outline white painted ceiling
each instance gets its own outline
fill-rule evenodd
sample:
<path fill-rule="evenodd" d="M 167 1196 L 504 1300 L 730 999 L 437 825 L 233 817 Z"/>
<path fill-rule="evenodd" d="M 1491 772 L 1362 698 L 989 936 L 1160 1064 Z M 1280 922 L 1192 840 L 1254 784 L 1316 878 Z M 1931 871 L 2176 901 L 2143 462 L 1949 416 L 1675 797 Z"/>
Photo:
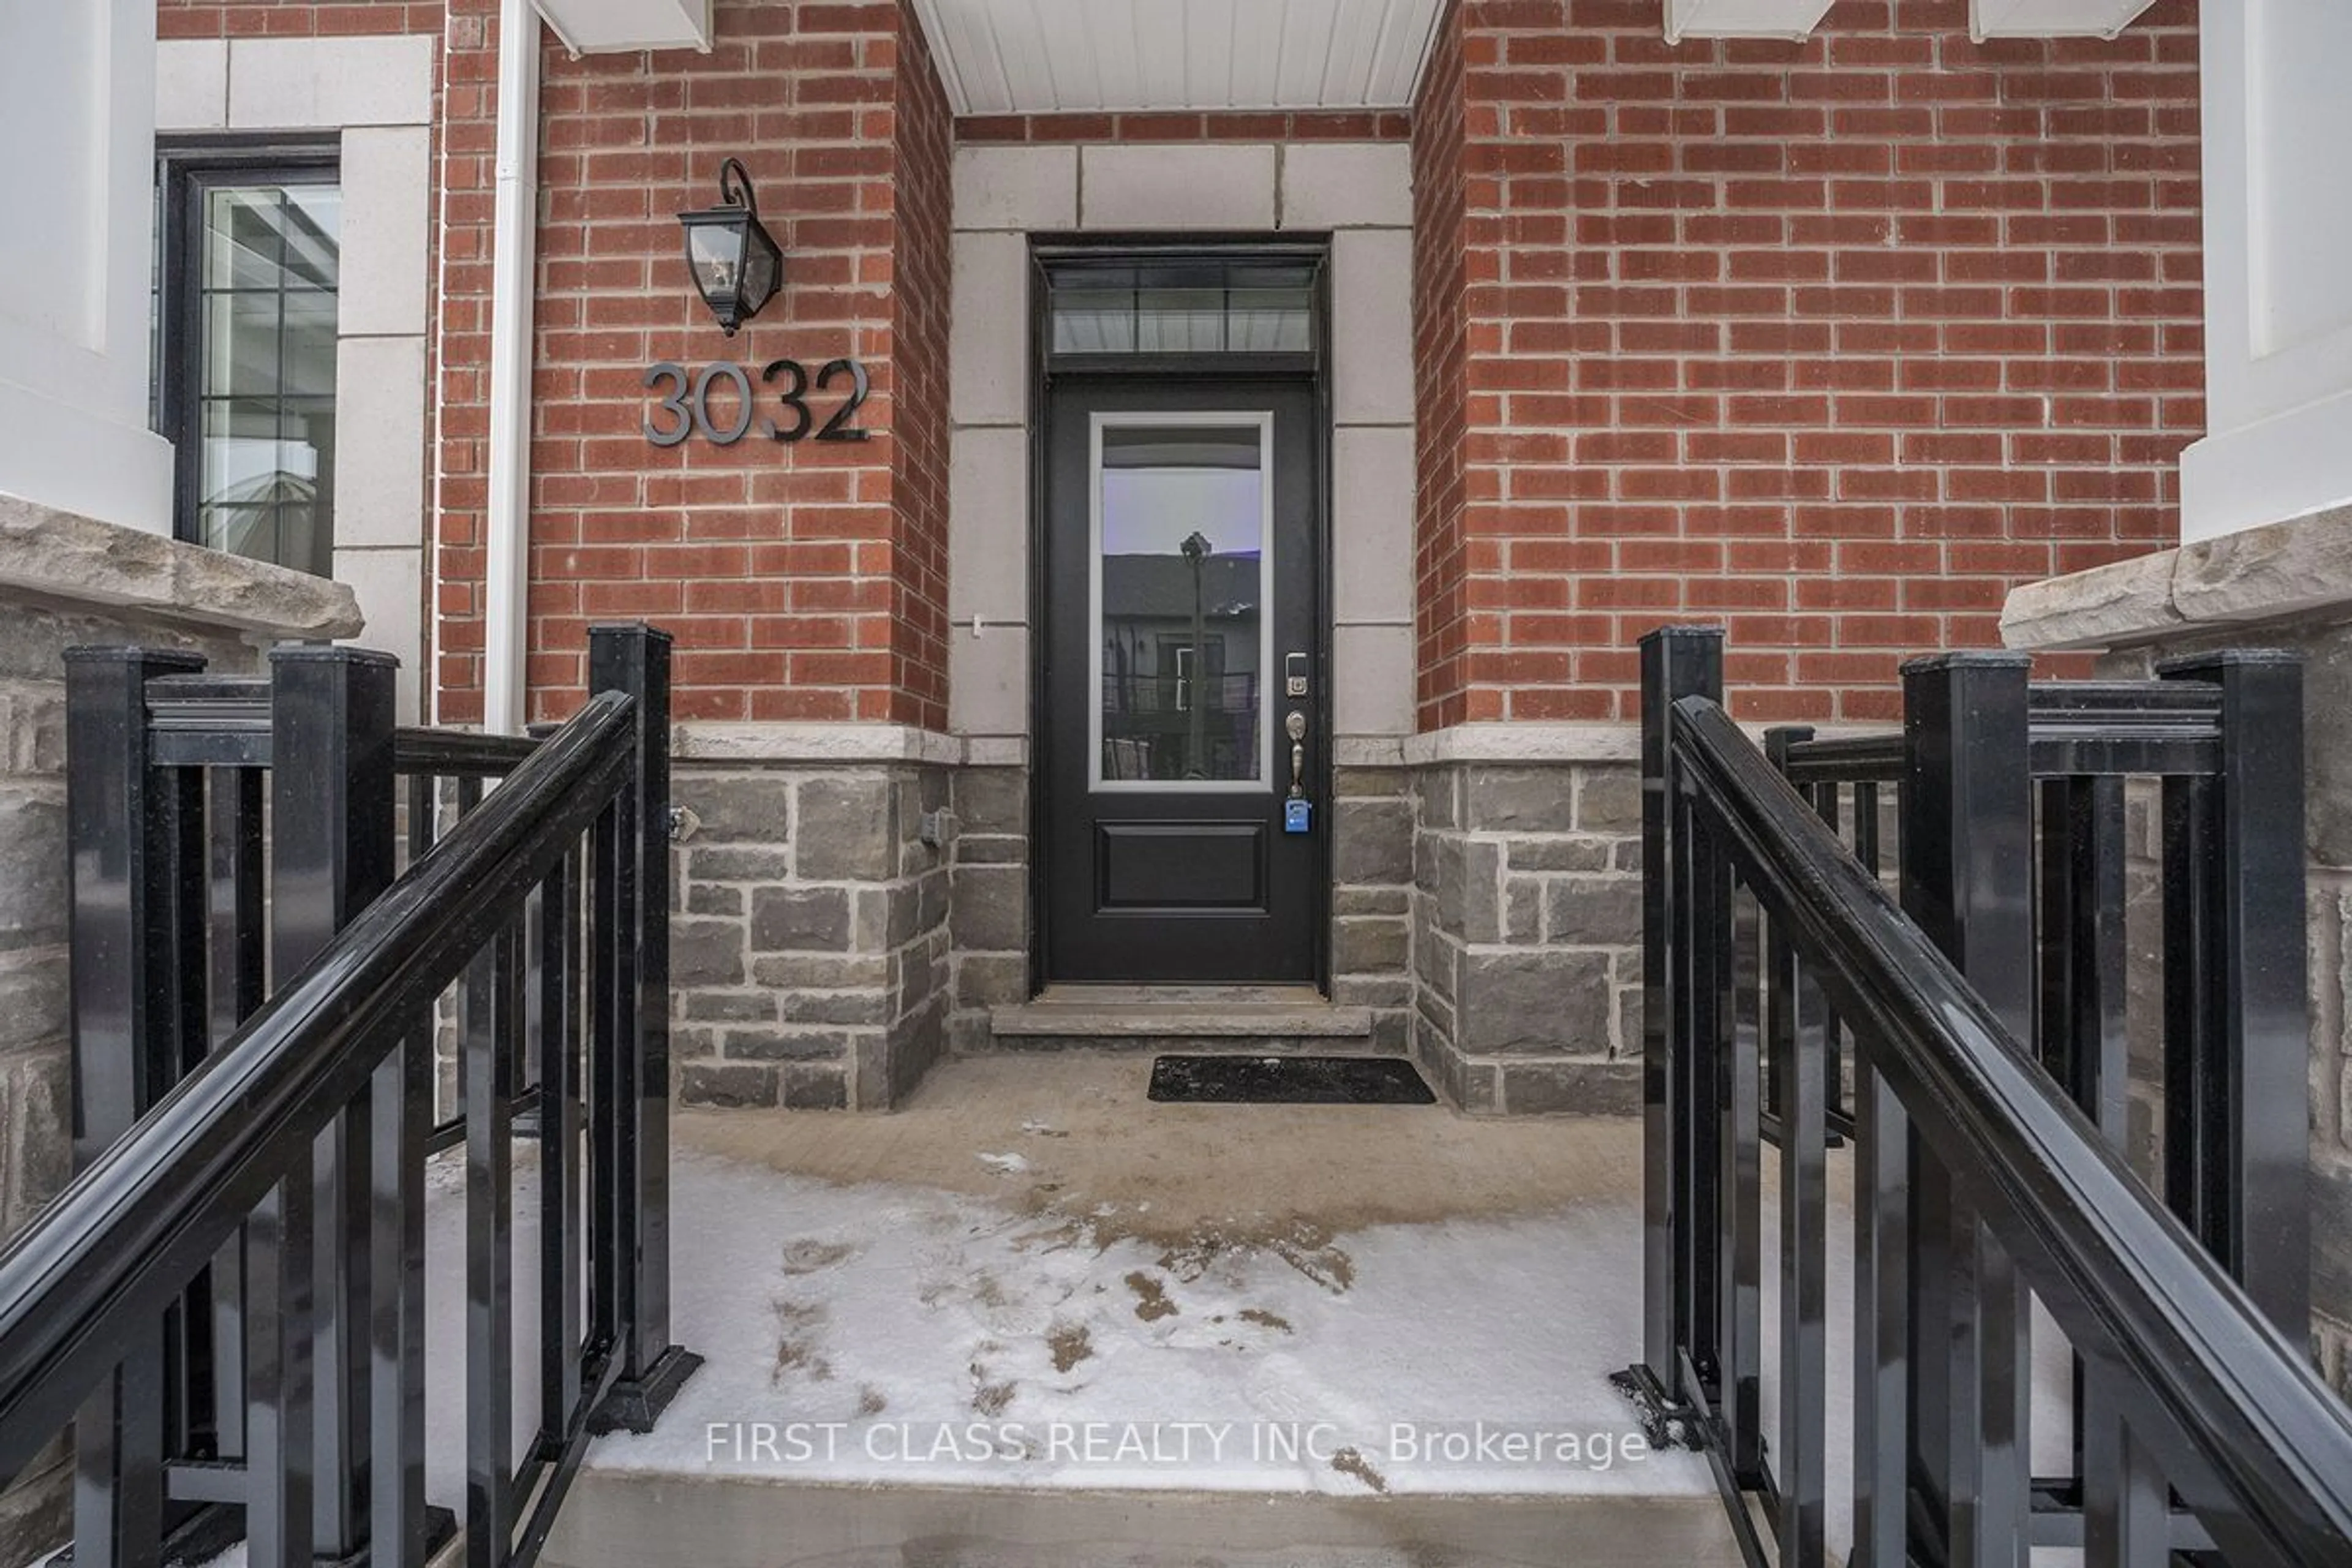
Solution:
<path fill-rule="evenodd" d="M 914 0 L 957 113 L 969 115 L 1159 110 L 1353 110 L 1409 108 L 1444 0 Z"/>

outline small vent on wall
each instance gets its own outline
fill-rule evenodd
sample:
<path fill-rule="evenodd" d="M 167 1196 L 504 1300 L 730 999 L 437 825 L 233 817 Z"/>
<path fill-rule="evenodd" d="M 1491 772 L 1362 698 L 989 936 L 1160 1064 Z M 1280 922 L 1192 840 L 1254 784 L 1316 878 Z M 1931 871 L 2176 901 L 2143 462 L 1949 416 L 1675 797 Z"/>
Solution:
<path fill-rule="evenodd" d="M 1997 37 L 2116 37 L 2151 5 L 2154 0 L 1970 0 L 1970 34 L 1978 41 Z"/>
<path fill-rule="evenodd" d="M 1738 37 L 1801 40 L 1808 36 L 1833 4 L 1833 0 L 1664 0 L 1665 39 L 1675 44 L 1686 38 Z"/>

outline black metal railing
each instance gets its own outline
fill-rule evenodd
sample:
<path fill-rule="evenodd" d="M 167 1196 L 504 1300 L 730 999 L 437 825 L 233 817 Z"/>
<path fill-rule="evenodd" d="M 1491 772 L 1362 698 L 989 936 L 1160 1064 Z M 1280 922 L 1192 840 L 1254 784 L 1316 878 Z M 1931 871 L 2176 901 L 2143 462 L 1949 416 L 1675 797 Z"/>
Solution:
<path fill-rule="evenodd" d="M 68 677 L 77 1179 L 0 1258 L 0 1472 L 14 1471 L 68 1421 L 76 1431 L 75 1558 L 83 1564 L 198 1561 L 241 1535 L 255 1568 L 339 1561 L 419 1568 L 452 1523 L 426 1497 L 426 1362 L 464 1354 L 462 1415 L 433 1440 L 463 1450 L 465 1559 L 484 1568 L 534 1561 L 594 1430 L 647 1427 L 697 1360 L 669 1342 L 667 1261 L 667 637 L 636 626 L 593 628 L 587 705 L 541 741 L 396 729 L 391 658 L 348 648 L 281 647 L 266 679 L 213 679 L 191 657 L 141 649 L 73 649 Z M 463 1308 L 437 1313 L 426 1299 L 427 1175 L 435 1129 L 436 1012 L 453 988 L 463 1102 L 463 1279 L 436 1283 Z M 536 1331 L 517 1336 L 513 1220 L 519 1203 L 538 1206 Z M 516 1116 L 531 1063 L 541 1090 L 520 1182 Z M 467 807 L 441 831 L 435 779 L 445 775 Z M 407 777 L 409 865 L 397 868 L 401 778 Z M 538 1413 L 518 1445 L 516 1405 Z"/>
<path fill-rule="evenodd" d="M 2031 688 L 2021 658 L 1954 655 L 1906 668 L 1905 729 L 1894 738 L 1753 744 L 1722 709 L 1720 633 L 1672 627 L 1644 638 L 1646 1294 L 1643 1361 L 1622 1377 L 1656 1432 L 1705 1447 L 1750 1563 L 2016 1565 L 2032 1546 L 2081 1546 L 2090 1564 L 2156 1564 L 2202 1551 L 2234 1564 L 2352 1563 L 2352 1419 L 2307 1364 L 2299 689 L 2295 666 L 2270 655 L 2220 655 L 2168 668 L 2165 683 Z M 2124 1160 L 2123 774 L 2164 777 L 2166 1192 L 2161 1201 Z M 1831 1172 L 1850 1163 L 1853 1279 L 1851 1510 L 1829 1499 Z M 2030 1471 L 2032 1301 L 2039 1300 L 2078 1359 L 2074 1475 L 2038 1479 Z M 1899 790 L 1901 906 L 1824 816 L 1823 784 Z M 1852 1138 L 1843 1152 L 1830 1147 L 1832 1017 L 1850 1055 Z M 1779 1109 L 1777 1194 L 1765 1182 L 1762 1128 L 1768 1078 Z M 1769 1223 L 1779 1252 L 1777 1310 L 1767 1317 L 1762 1258 Z M 1876 832 L 1875 802 L 1847 816 Z"/>

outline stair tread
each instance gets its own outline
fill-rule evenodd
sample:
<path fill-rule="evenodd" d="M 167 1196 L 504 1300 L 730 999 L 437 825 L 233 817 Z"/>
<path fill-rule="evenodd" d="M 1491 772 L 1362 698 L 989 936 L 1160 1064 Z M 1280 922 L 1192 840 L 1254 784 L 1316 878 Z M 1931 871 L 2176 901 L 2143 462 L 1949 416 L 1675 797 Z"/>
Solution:
<path fill-rule="evenodd" d="M 1370 1008 L 1335 1005 L 1310 987 L 1228 986 L 1055 986 L 1030 1002 L 992 1008 L 992 1028 L 999 1036 L 1095 1036 L 1114 1037 L 1210 1036 L 1232 1037 L 1313 1036 L 1344 1038 L 1369 1035 L 1372 1026 Z"/>

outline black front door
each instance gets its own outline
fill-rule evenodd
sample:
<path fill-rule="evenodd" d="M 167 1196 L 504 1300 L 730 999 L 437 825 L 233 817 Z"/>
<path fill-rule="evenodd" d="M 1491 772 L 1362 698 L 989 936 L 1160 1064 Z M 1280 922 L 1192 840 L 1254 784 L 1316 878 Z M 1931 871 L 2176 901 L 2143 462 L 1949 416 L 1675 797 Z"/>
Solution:
<path fill-rule="evenodd" d="M 1045 698 L 1045 979 L 1065 982 L 1309 982 L 1316 978 L 1323 800 L 1317 415 L 1311 381 L 1059 375 L 1047 392 Z"/>

